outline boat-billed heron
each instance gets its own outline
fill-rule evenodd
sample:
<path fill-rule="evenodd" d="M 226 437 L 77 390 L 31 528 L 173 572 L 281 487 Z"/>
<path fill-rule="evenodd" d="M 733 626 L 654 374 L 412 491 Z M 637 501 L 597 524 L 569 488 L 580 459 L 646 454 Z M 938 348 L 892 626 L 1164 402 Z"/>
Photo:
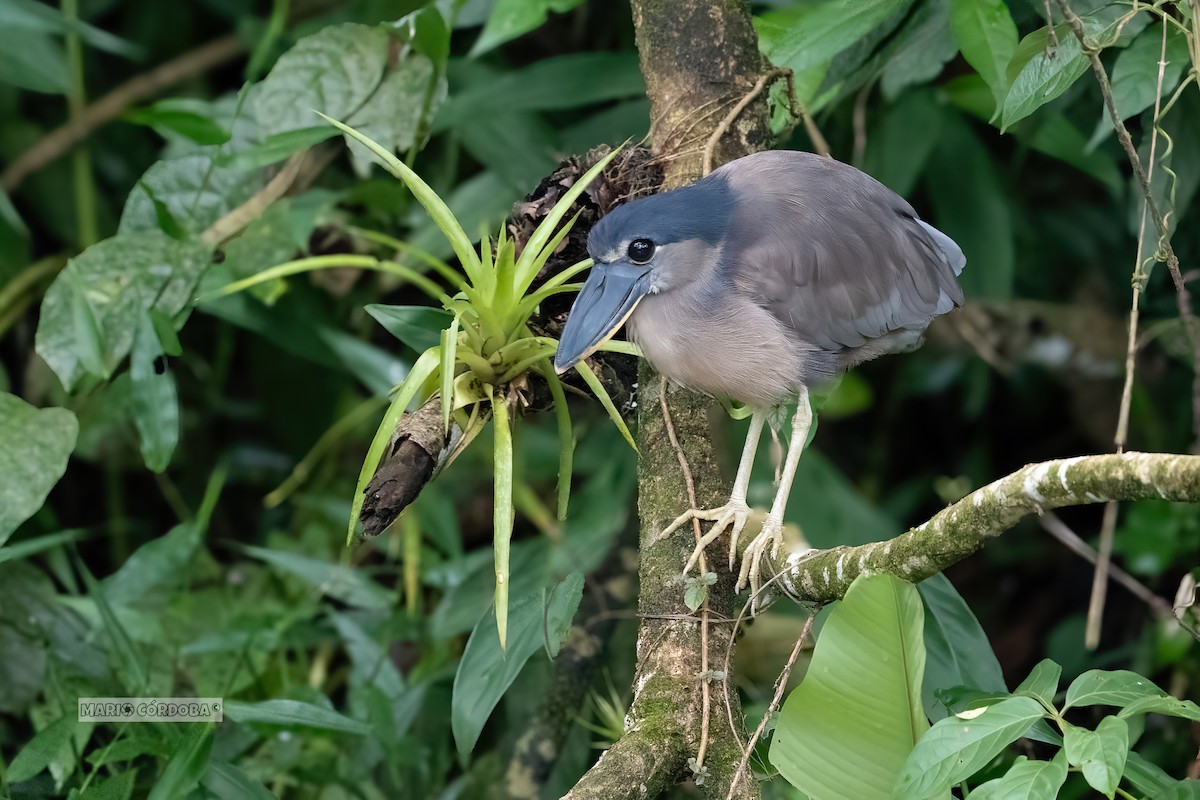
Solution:
<path fill-rule="evenodd" d="M 726 164 L 695 184 L 621 205 L 599 220 L 589 234 L 588 249 L 595 263 L 572 308 L 554 359 L 559 372 L 585 358 L 624 324 L 651 364 L 671 381 L 722 399 L 740 401 L 752 409 L 751 423 L 729 502 L 717 509 L 687 511 L 664 530 L 664 536 L 694 518 L 713 521 L 684 572 L 707 544 L 728 528 L 731 533 L 730 568 L 736 558 L 737 541 L 750 516 L 746 493 L 758 441 L 771 410 L 792 399 L 799 400 L 776 497 L 759 535 L 746 547 L 737 585 L 758 588 L 760 559 L 768 549 L 774 557 L 782 540 L 783 513 L 812 418 L 807 390 L 830 382 L 842 371 L 882 354 L 915 348 L 931 320 L 961 304 L 964 295 L 956 279 L 966 261 L 956 242 L 920 219 L 908 202 L 865 173 L 830 158 L 797 151 L 772 151 L 751 155 Z"/>

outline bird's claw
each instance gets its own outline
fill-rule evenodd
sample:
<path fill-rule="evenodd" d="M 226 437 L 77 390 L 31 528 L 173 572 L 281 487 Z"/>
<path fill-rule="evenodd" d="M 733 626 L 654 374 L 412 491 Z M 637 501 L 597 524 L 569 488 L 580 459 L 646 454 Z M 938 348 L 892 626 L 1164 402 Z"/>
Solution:
<path fill-rule="evenodd" d="M 658 536 L 660 540 L 666 537 L 694 519 L 713 522 L 709 531 L 702 536 L 692 553 L 683 571 L 685 575 L 693 568 L 709 544 L 727 530 L 731 532 L 730 563 L 731 570 L 736 559 L 736 547 L 738 539 L 752 516 L 752 510 L 746 503 L 732 500 L 726 505 L 711 509 L 690 509 L 679 516 Z"/>
<path fill-rule="evenodd" d="M 779 548 L 783 541 L 783 521 L 769 516 L 764 522 L 761 531 L 747 546 L 744 552 L 735 591 L 739 592 L 748 584 L 751 590 L 751 598 L 757 598 L 761 588 L 762 562 L 763 556 L 769 552 L 771 560 L 778 556 Z"/>

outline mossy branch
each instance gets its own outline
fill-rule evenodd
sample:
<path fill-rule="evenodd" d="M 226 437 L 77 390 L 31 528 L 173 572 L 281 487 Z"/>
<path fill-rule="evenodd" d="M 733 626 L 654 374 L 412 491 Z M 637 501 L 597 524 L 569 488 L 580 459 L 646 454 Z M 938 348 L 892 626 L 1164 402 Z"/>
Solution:
<path fill-rule="evenodd" d="M 785 595 L 798 601 L 826 602 L 840 598 L 858 574 L 887 572 L 915 583 L 929 577 L 976 552 L 993 539 L 1013 527 L 1024 516 L 1063 507 L 1106 502 L 1151 499 L 1200 502 L 1200 456 L 1129 452 L 1121 454 L 1083 456 L 1030 464 L 967 495 L 926 522 L 890 540 L 856 547 L 842 547 L 787 556 L 784 565 L 769 565 L 772 574 L 779 572 L 775 587 Z"/>

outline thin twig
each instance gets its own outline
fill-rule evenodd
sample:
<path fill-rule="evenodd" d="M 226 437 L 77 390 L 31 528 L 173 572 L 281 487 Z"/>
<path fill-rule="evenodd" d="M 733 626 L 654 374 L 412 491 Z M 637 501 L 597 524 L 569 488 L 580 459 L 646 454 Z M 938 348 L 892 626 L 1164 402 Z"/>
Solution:
<path fill-rule="evenodd" d="M 1118 453 L 1124 452 L 1127 439 L 1136 364 L 1140 301 L 1148 276 L 1143 268 L 1143 258 L 1148 210 L 1147 204 L 1143 204 L 1132 278 L 1132 292 L 1125 367 L 1125 375 L 1114 442 Z M 1103 514 L 1099 537 L 1099 547 L 1090 594 L 1085 631 L 1085 647 L 1093 650 L 1099 645 L 1118 510 L 1118 503 L 1107 503 Z M 1148 174 L 1151 180 L 1154 173 L 1163 82 L 1166 64 L 1166 24 L 1164 20 L 1162 27 L 1162 39 L 1154 109 L 1154 123 L 1151 133 Z"/>
<path fill-rule="evenodd" d="M 1125 126 L 1115 105 L 1109 80 L 1098 51 L 1087 43 L 1082 21 L 1072 10 L 1067 0 L 1056 0 L 1068 25 L 1080 43 L 1082 50 L 1088 58 L 1097 79 L 1105 105 L 1119 141 L 1126 153 L 1158 235 L 1158 246 L 1156 256 L 1165 261 L 1175 287 L 1177 307 L 1192 349 L 1193 373 L 1192 409 L 1193 413 L 1193 435 L 1200 438 L 1200 331 L 1191 304 L 1190 294 L 1183 280 L 1179 260 L 1170 242 L 1170 232 L 1167 226 L 1167 217 L 1162 214 L 1154 197 L 1151 184 L 1128 130 Z"/>
<path fill-rule="evenodd" d="M 1053 512 L 1047 512 L 1038 517 L 1039 524 L 1057 540 L 1077 555 L 1095 565 L 1098 561 L 1099 553 L 1082 539 Z M 1152 609 L 1155 614 L 1165 618 L 1173 617 L 1172 606 L 1168 601 L 1159 596 L 1120 567 L 1114 565 L 1110 567 L 1110 578 L 1122 586 Z"/>
<path fill-rule="evenodd" d="M 709 728 L 711 712 L 709 653 L 708 637 L 709 631 L 709 604 L 707 594 L 700 608 L 702 709 L 700 739 L 695 758 L 695 768 L 698 773 L 703 766 L 709 737 Z M 666 431 L 670 442 L 674 448 L 684 477 L 689 501 L 692 509 L 698 508 L 694 479 L 685 454 L 677 439 L 667 401 L 667 383 L 665 377 L 660 377 L 659 398 Z M 698 562 L 700 576 L 706 576 L 708 572 L 705 554 L 702 549 Z M 696 544 L 700 544 L 702 534 L 699 520 L 693 517 L 692 521 Z"/>
<path fill-rule="evenodd" d="M 131 105 L 153 96 L 172 85 L 192 76 L 204 72 L 241 55 L 247 46 L 234 34 L 216 39 L 131 79 L 113 90 L 85 108 L 79 116 L 43 137 L 34 145 L 14 159 L 0 175 L 0 188 L 11 193 L 31 174 L 41 169 L 63 155 L 99 127 L 115 118 Z"/>
<path fill-rule="evenodd" d="M 867 103 L 875 83 L 874 78 L 866 81 L 856 96 L 852 111 L 853 129 L 852 164 L 857 167 L 862 168 L 867 140 Z"/>
<path fill-rule="evenodd" d="M 271 204 L 285 195 L 297 177 L 308 155 L 308 149 L 291 156 L 281 169 L 268 183 L 245 202 L 217 220 L 203 233 L 202 238 L 208 245 L 215 246 L 235 236 L 245 227 L 259 218 Z"/>
<path fill-rule="evenodd" d="M 707 175 L 712 171 L 715 148 L 728 131 L 730 127 L 750 104 L 765 88 L 771 80 L 784 75 L 789 71 L 778 68 L 772 68 L 761 75 L 749 92 L 745 94 L 716 127 L 706 143 L 702 165 L 702 175 Z"/>
<path fill-rule="evenodd" d="M 761 736 L 767 723 L 779 706 L 794 664 L 810 633 L 815 619 L 820 609 L 819 607 L 812 611 L 803 628 L 776 683 L 774 695 L 763 716 L 745 748 L 737 769 L 732 779 L 730 789 L 726 800 L 732 800 L 733 794 L 742 776 L 745 772 L 751 755 L 757 742 Z"/>

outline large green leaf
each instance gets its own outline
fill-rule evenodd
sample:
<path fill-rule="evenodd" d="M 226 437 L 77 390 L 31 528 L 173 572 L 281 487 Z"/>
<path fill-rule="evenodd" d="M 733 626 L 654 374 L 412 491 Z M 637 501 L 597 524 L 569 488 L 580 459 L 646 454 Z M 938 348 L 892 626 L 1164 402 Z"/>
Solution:
<path fill-rule="evenodd" d="M 349 118 L 372 97 L 383 78 L 388 57 L 389 37 L 383 28 L 349 23 L 324 28 L 302 39 L 278 60 L 262 84 L 256 98 L 256 114 L 265 135 L 307 128 L 320 123 L 314 109 L 341 119 Z"/>
<path fill-rule="evenodd" d="M 991 155 L 966 121 L 949 113 L 925 175 L 935 213 L 931 222 L 958 242 L 966 255 L 967 265 L 960 279 L 965 293 L 970 299 L 1011 297 L 1015 270 L 1015 258 L 1011 209 Z"/>
<path fill-rule="evenodd" d="M 371 727 L 365 723 L 345 716 L 331 709 L 311 703 L 287 699 L 275 699 L 257 702 L 226 701 L 223 714 L 239 723 L 257 723 L 288 728 L 312 728 L 364 736 L 371 734 Z"/>
<path fill-rule="evenodd" d="M 939 573 L 917 585 L 926 608 L 925 624 L 926 668 L 923 686 L 924 705 L 930 717 L 936 720 L 946 715 L 945 707 L 936 699 L 935 690 L 956 686 L 967 686 L 987 692 L 1006 691 L 1006 686 L 1000 665 L 985 634 L 971 609 L 945 576 Z"/>
<path fill-rule="evenodd" d="M 235 764 L 219 760 L 210 760 L 206 771 L 199 782 L 217 797 L 231 798 L 235 797 L 247 800 L 275 800 L 277 796 Z M 136 774 L 132 769 L 126 774 Z"/>
<path fill-rule="evenodd" d="M 473 123 L 482 117 L 498 113 L 510 113 L 522 111 L 566 109 L 643 95 L 646 89 L 636 56 L 630 52 L 618 53 L 593 52 L 567 55 L 539 60 L 526 67 L 499 73 L 492 79 L 476 80 L 452 94 L 434 120 L 433 133 Z M 464 227 L 473 230 L 463 219 Z M 603 80 L 595 80 L 597 75 L 603 76 Z"/>
<path fill-rule="evenodd" d="M 472 631 L 455 676 L 451 713 L 451 723 L 457 748 L 463 754 L 471 751 L 492 711 L 530 657 L 541 648 L 548 646 L 547 635 L 557 645 L 566 635 L 582 596 L 583 578 L 580 573 L 571 573 L 547 593 L 541 588 L 509 604 L 506 647 L 501 647 L 494 610 L 481 618 Z"/>
<path fill-rule="evenodd" d="M 951 0 L 950 25 L 964 59 L 978 72 L 992 92 L 998 107 L 1003 102 L 1008 92 L 1008 66 L 1018 45 L 1018 32 L 1005 0 Z"/>
<path fill-rule="evenodd" d="M 958 49 L 949 29 L 950 0 L 927 0 L 917 6 L 889 44 L 890 52 L 882 68 L 881 88 L 885 99 L 894 100 L 908 87 L 929 82 L 940 74 L 944 64 L 954 58 Z"/>
<path fill-rule="evenodd" d="M 446 80 L 443 72 L 437 70 L 429 59 L 419 54 L 410 53 L 395 67 L 390 70 L 370 99 L 349 117 L 347 124 L 394 152 L 406 150 L 416 145 L 423 121 L 427 127 L 446 96 Z M 347 135 L 346 139 L 356 172 L 364 178 L 376 160 L 362 144 Z"/>
<path fill-rule="evenodd" d="M 911 0 L 864 0 L 850 4 L 840 0 L 819 0 L 790 8 L 769 12 L 756 17 L 754 22 L 763 51 L 775 66 L 791 69 L 798 73 L 827 62 L 858 40 L 890 16 L 911 4 Z"/>
<path fill-rule="evenodd" d="M 1192 779 L 1185 779 L 1167 787 L 1159 792 L 1149 796 L 1149 800 L 1200 800 L 1200 780 Z"/>
<path fill-rule="evenodd" d="M 176 526 L 167 533 L 142 545 L 128 558 L 118 571 L 103 581 L 104 595 L 115 606 L 129 605 L 141 600 L 158 587 L 170 583 L 180 584 L 187 576 L 187 569 L 201 543 L 203 531 L 196 522 L 186 522 Z"/>
<path fill-rule="evenodd" d="M 541 26 L 545 21 L 550 10 L 561 13 L 571 10 L 581 4 L 582 0 L 496 0 L 486 24 L 471 50 L 472 57 L 480 55 Z"/>
<path fill-rule="evenodd" d="M 1112 798 L 1123 772 L 1130 745 L 1130 734 L 1127 722 L 1120 717 L 1108 716 L 1103 719 L 1094 731 L 1068 724 L 1064 729 L 1064 750 L 1068 763 L 1079 768 L 1090 786 L 1107 797 Z"/>
<path fill-rule="evenodd" d="M 130 351 L 138 324 L 149 308 L 171 318 L 190 304 L 195 286 L 210 260 L 209 247 L 197 242 L 181 242 L 157 232 L 122 234 L 94 245 L 70 261 L 45 294 L 36 336 L 36 349 L 69 391 L 79 387 L 87 372 L 102 371 L 95 377 L 106 378 Z"/>
<path fill-rule="evenodd" d="M 922 638 L 924 611 L 914 586 L 889 575 L 858 577 L 824 624 L 804 680 L 788 697 L 781 711 L 770 750 L 770 760 L 783 777 L 813 800 L 853 797 L 865 800 L 888 797 L 909 752 L 928 727 L 920 698 L 925 655 Z"/>
<path fill-rule="evenodd" d="M 418 352 L 422 352 L 430 348 L 440 346 L 440 332 L 449 327 L 453 316 L 449 311 L 428 306 L 398 306 L 378 304 L 365 306 L 366 311 L 390 333 L 407 346 Z"/>
<path fill-rule="evenodd" d="M 1059 790 L 1065 782 L 1068 771 L 1065 757 L 1061 751 L 1050 761 L 1029 760 L 1024 756 L 1017 757 L 1012 766 L 1003 777 L 988 781 L 971 790 L 970 795 L 971 800 L 1044 800 L 1057 797 Z"/>
<path fill-rule="evenodd" d="M 179 238 L 201 232 L 221 217 L 247 200 L 261 187 L 262 181 L 257 170 L 214 163 L 215 148 L 208 148 L 203 152 L 158 161 L 145 172 L 126 200 L 119 226 L 119 234 L 125 235 L 137 232 L 164 231 Z"/>
<path fill-rule="evenodd" d="M 1057 47 L 1052 46 L 1048 28 L 1042 28 L 1026 36 L 1018 46 L 1009 65 L 1010 87 L 1000 109 L 1001 129 L 1005 129 L 1061 95 L 1088 69 L 1088 60 L 1078 40 L 1065 24 L 1055 28 L 1058 43 Z"/>
<path fill-rule="evenodd" d="M 1077 706 L 1105 705 L 1122 707 L 1147 698 L 1166 698 L 1170 696 L 1150 680 L 1136 673 L 1126 670 L 1090 670 L 1078 676 L 1067 689 L 1064 710 Z"/>
<path fill-rule="evenodd" d="M 0 26 L 0 83 L 10 84 L 18 88 L 38 92 L 58 94 L 66 92 L 68 83 L 68 74 L 65 54 L 61 45 L 50 36 Z"/>
<path fill-rule="evenodd" d="M 395 603 L 394 595 L 348 564 L 338 564 L 294 553 L 252 546 L 245 546 L 247 553 L 299 578 L 321 592 L 355 607 L 382 610 L 390 609 Z"/>
<path fill-rule="evenodd" d="M 950 788 L 985 766 L 1009 744 L 1024 734 L 1045 712 L 1038 700 L 1029 697 L 1014 696 L 988 707 L 958 716 L 950 716 L 936 723 L 921 739 L 908 757 L 895 788 L 895 797 L 907 800 L 921 800 L 944 796 Z"/>
<path fill-rule="evenodd" d="M 5 476 L 0 482 L 0 546 L 7 540 L 17 527 L 41 507 L 50 491 L 64 473 L 78 434 L 78 422 L 70 410 L 58 408 L 38 409 L 15 396 L 0 392 L 0 475 Z"/>
<path fill-rule="evenodd" d="M 212 750 L 215 727 L 213 723 L 193 723 L 186 726 L 181 737 L 176 743 L 174 752 L 163 771 L 158 777 L 148 796 L 148 800 L 171 800 L 175 798 L 186 797 L 195 788 L 207 771 Z"/>

